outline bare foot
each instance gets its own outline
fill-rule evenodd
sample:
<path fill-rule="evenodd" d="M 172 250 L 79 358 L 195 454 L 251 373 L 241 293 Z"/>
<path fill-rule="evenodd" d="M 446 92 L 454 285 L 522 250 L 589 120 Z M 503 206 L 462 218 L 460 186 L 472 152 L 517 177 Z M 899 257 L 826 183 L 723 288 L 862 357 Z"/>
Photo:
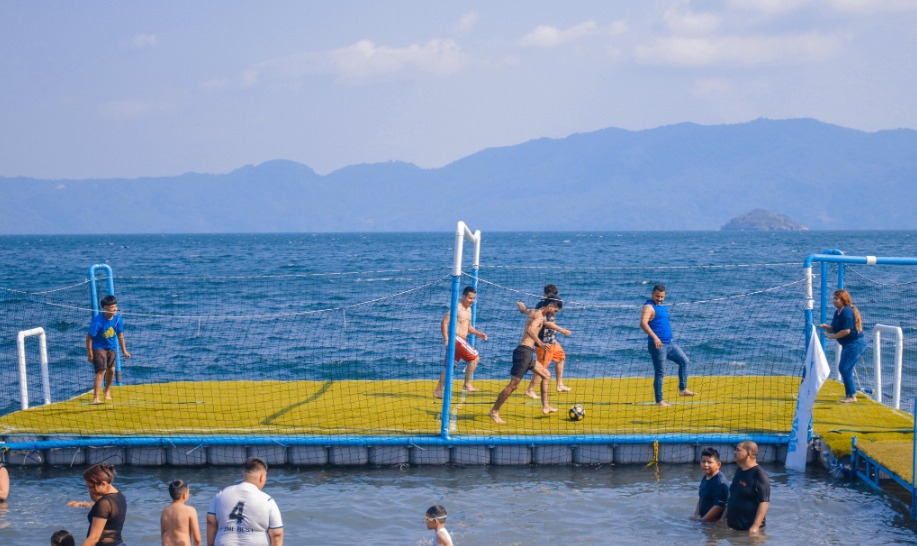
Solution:
<path fill-rule="evenodd" d="M 663 400 L 663 401 L 658 402 L 657 405 L 661 407 L 669 407 L 672 405 L 667 402 Z"/>
<path fill-rule="evenodd" d="M 480 390 L 476 388 L 471 385 L 465 385 L 462 389 L 468 392 L 476 392 Z"/>
<path fill-rule="evenodd" d="M 542 412 L 546 415 L 550 413 L 556 412 L 559 411 L 555 408 L 550 406 L 544 406 Z"/>
<path fill-rule="evenodd" d="M 694 396 L 697 394 L 696 393 L 687 389 L 683 389 L 678 393 L 682 396 Z"/>
<path fill-rule="evenodd" d="M 93 405 L 98 405 L 103 403 L 100 400 L 96 399 L 95 399 L 90 403 Z"/>
<path fill-rule="evenodd" d="M 847 397 L 838 401 L 840 402 L 838 403 L 846 404 L 857 403 L 857 401 L 856 397 Z"/>
<path fill-rule="evenodd" d="M 571 388 L 564 385 L 558 385 L 557 388 L 557 392 L 568 392 L 572 390 Z"/>
<path fill-rule="evenodd" d="M 493 411 L 489 411 L 489 416 L 493 419 L 495 423 L 499 424 L 503 424 L 506 422 L 499 416 L 498 412 Z"/>
<path fill-rule="evenodd" d="M 531 398 L 536 399 L 540 399 L 540 395 L 537 394 L 532 391 L 528 390 L 526 390 L 525 393 L 525 395 Z"/>
<path fill-rule="evenodd" d="M 442 391 L 434 391 L 433 393 L 433 397 L 436 399 L 441 399 L 443 398 L 443 394 Z"/>
<path fill-rule="evenodd" d="M 105 398 L 106 401 L 111 401 L 112 399 L 111 395 L 106 395 Z"/>

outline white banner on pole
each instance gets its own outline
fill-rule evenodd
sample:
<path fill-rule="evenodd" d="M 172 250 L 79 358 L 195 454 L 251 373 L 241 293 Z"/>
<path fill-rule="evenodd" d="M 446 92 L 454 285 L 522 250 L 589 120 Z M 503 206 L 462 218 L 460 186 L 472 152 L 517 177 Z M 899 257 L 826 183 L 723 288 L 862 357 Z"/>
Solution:
<path fill-rule="evenodd" d="M 805 471 L 808 446 L 811 431 L 812 413 L 815 400 L 820 389 L 830 374 L 830 370 L 816 330 L 813 324 L 812 331 L 806 353 L 804 368 L 805 376 L 798 393 L 796 409 L 791 432 L 785 465 L 787 469 Z"/>

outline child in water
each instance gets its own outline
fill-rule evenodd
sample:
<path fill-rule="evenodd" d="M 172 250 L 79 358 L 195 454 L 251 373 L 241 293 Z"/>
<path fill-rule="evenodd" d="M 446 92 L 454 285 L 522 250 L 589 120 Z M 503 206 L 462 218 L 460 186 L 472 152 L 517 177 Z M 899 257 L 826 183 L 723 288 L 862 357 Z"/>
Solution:
<path fill-rule="evenodd" d="M 193 507 L 185 505 L 190 495 L 190 489 L 188 483 L 181 479 L 172 481 L 169 485 L 169 491 L 173 502 L 161 512 L 161 536 L 163 546 L 201 546 L 201 537 L 197 512 Z"/>
<path fill-rule="evenodd" d="M 51 535 L 51 546 L 75 546 L 75 539 L 69 531 L 65 530 L 60 530 Z"/>
<path fill-rule="evenodd" d="M 447 515 L 446 509 L 440 505 L 436 505 L 430 507 L 426 512 L 425 520 L 427 529 L 434 530 L 434 536 L 432 542 L 433 546 L 453 546 L 451 536 L 445 527 L 445 522 Z"/>

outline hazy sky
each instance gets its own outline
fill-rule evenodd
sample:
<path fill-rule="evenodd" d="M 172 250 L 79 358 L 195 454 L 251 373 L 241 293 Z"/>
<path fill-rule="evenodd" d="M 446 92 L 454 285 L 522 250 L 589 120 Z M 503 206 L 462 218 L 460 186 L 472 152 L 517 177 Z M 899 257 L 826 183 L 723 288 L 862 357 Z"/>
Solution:
<path fill-rule="evenodd" d="M 0 4 L 0 175 L 52 178 L 169 176 L 190 171 L 220 173 L 273 159 L 288 159 L 309 165 L 322 174 L 350 164 L 398 160 L 436 168 L 482 149 L 612 127 L 638 130 L 687 121 L 708 124 L 805 117 L 868 131 L 917 125 L 917 0 L 776 0 L 362 1 L 85 1 L 3 0 Z"/>

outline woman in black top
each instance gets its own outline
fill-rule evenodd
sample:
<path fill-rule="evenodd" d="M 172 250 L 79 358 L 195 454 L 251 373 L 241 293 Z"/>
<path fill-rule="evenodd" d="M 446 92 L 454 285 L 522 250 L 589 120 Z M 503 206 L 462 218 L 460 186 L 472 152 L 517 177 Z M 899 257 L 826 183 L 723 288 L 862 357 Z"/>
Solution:
<path fill-rule="evenodd" d="M 109 464 L 96 464 L 85 471 L 83 476 L 90 495 L 94 502 L 88 516 L 90 526 L 85 540 L 81 546 L 123 546 L 121 533 L 127 509 L 126 498 L 112 485 L 115 475 L 115 468 Z"/>

